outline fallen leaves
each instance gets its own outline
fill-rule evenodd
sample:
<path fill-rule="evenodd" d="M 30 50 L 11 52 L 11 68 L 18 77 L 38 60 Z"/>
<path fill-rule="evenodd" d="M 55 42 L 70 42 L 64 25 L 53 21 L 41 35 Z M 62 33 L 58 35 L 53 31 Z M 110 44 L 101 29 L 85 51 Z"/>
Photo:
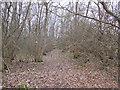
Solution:
<path fill-rule="evenodd" d="M 23 63 L 19 65 L 21 66 L 13 66 L 13 69 L 16 68 L 19 70 L 17 71 L 13 70 L 13 72 L 7 75 L 6 73 L 3 77 L 3 86 L 8 87 L 18 87 L 20 83 L 24 82 L 27 83 L 28 86 L 39 88 L 114 88 L 118 87 L 118 85 L 117 80 L 113 80 L 113 77 L 107 73 L 103 71 L 98 70 L 94 70 L 94 69 L 88 67 L 80 68 L 74 68 L 74 66 L 69 60 L 71 59 L 65 54 L 61 53 L 61 51 L 59 50 L 54 50 L 46 56 L 44 56 L 45 61 L 42 63 L 34 63 L 36 62 L 26 63 L 28 64 L 21 62 Z M 31 69 L 28 68 L 31 67 Z M 32 67 L 33 66 L 35 67 Z M 21 67 L 23 68 L 20 68 Z"/>

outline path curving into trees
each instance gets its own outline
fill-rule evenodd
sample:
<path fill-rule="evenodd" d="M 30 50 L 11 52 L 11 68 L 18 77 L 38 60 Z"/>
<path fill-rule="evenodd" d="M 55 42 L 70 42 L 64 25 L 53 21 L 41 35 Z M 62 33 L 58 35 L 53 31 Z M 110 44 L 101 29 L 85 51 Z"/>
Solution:
<path fill-rule="evenodd" d="M 29 62 L 31 63 L 24 62 L 20 62 L 20 64 L 18 65 L 13 65 L 14 70 L 9 74 L 7 76 L 6 73 L 3 77 L 3 85 L 7 87 L 18 87 L 19 84 L 23 82 L 26 82 L 28 86 L 39 88 L 116 88 L 117 86 L 117 81 L 114 79 L 108 74 L 103 71 L 97 70 L 97 71 L 93 69 L 88 67 L 80 68 L 76 68 L 72 63 L 72 62 L 71 58 L 70 58 L 68 53 L 64 53 L 60 50 L 58 49 L 54 49 L 54 50 L 50 52 L 45 56 L 44 57 L 44 62 Z M 13 64 L 15 64 L 14 62 Z"/>

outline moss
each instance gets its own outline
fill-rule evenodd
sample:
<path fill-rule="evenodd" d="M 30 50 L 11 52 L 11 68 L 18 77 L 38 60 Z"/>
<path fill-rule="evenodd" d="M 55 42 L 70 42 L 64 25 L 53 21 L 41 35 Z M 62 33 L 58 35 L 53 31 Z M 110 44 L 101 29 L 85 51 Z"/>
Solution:
<path fill-rule="evenodd" d="M 80 57 L 80 55 L 78 54 L 76 54 L 72 57 L 75 59 L 81 58 Z"/>
<path fill-rule="evenodd" d="M 85 68 L 87 66 L 83 65 L 79 65 L 80 68 Z"/>
<path fill-rule="evenodd" d="M 19 87 L 22 88 L 27 88 L 27 84 L 24 82 L 22 83 L 21 83 Z"/>
<path fill-rule="evenodd" d="M 2 69 L 0 72 L 8 72 L 8 69 Z"/>
<path fill-rule="evenodd" d="M 40 59 L 35 59 L 36 62 L 43 62 L 43 59 L 42 59 L 38 58 Z"/>
<path fill-rule="evenodd" d="M 22 82 L 19 86 L 19 88 L 25 89 L 23 90 L 29 90 L 29 88 L 36 88 L 36 86 L 27 86 L 27 83 L 26 82 Z M 19 89 L 17 89 L 19 90 L 21 89 Z"/>

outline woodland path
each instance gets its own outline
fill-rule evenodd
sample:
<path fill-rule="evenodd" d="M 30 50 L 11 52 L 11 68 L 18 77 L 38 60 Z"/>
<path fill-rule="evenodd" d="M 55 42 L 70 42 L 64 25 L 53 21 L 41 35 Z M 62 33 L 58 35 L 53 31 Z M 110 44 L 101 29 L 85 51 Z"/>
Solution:
<path fill-rule="evenodd" d="M 29 62 L 31 63 L 24 62 L 20 62 L 19 66 L 16 62 L 16 67 L 14 62 L 14 70 L 9 74 L 4 76 L 3 79 L 3 85 L 9 87 L 18 87 L 19 84 L 23 82 L 25 82 L 29 85 L 27 86 L 36 86 L 36 88 L 113 88 L 117 87 L 117 81 L 112 78 L 108 74 L 104 72 L 99 70 L 99 71 L 92 70 L 92 69 L 87 67 L 83 68 L 75 68 L 75 66 L 71 63 L 72 61 L 68 55 L 66 54 L 68 53 L 64 53 L 60 50 L 56 49 L 50 52 L 45 56 L 44 57 L 44 62 Z"/>

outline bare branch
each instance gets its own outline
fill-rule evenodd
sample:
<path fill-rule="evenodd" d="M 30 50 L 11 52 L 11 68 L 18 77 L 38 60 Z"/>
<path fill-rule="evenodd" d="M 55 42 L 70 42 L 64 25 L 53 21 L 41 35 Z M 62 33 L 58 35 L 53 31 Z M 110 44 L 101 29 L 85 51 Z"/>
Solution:
<path fill-rule="evenodd" d="M 108 24 L 115 27 L 120 28 L 120 27 L 115 25 L 111 23 L 100 20 L 97 19 L 92 17 L 81 15 L 83 14 L 73 12 L 70 10 L 64 7 L 59 4 L 60 5 L 62 9 L 69 11 L 69 12 L 74 14 L 77 15 L 82 16 L 82 17 L 94 20 L 100 22 L 107 24 Z"/>
<path fill-rule="evenodd" d="M 88 2 L 87 10 L 86 13 L 86 17 L 87 15 L 89 10 L 90 2 Z"/>
<path fill-rule="evenodd" d="M 119 23 L 120 23 L 120 18 L 113 13 L 109 10 L 108 9 L 105 3 L 104 2 L 100 2 L 102 5 L 105 11 L 112 16 L 116 18 Z"/>

